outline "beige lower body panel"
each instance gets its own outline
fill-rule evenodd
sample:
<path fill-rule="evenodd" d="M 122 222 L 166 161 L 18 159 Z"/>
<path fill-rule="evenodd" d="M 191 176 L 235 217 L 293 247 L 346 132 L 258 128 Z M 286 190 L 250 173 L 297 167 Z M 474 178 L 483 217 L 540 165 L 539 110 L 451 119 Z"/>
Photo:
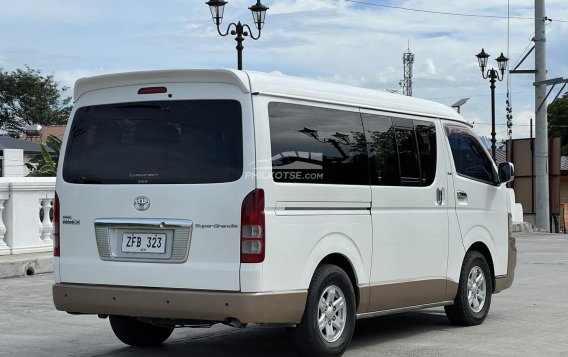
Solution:
<path fill-rule="evenodd" d="M 497 293 L 510 287 L 511 287 L 514 279 L 514 275 L 516 267 L 517 259 L 517 254 L 516 241 L 514 237 L 512 237 L 511 230 L 510 228 L 509 232 L 508 245 L 508 255 L 507 276 L 497 276 L 495 279 L 495 284 L 494 293 Z"/>
<path fill-rule="evenodd" d="M 296 323 L 300 321 L 304 311 L 308 291 L 296 291 L 272 293 L 244 293 L 200 291 L 169 289 L 123 287 L 74 284 L 54 284 L 53 289 L 53 298 L 55 306 L 58 310 L 72 313 L 118 315 L 151 318 L 164 318 L 215 321 L 222 322 L 229 318 L 235 318 L 244 323 Z"/>
<path fill-rule="evenodd" d="M 424 279 L 384 283 L 366 286 L 360 286 L 360 302 L 357 314 L 374 313 L 384 311 L 395 311 L 403 308 L 424 306 L 443 302 L 452 301 L 457 293 L 458 283 L 442 278 L 433 278 L 431 279 Z"/>

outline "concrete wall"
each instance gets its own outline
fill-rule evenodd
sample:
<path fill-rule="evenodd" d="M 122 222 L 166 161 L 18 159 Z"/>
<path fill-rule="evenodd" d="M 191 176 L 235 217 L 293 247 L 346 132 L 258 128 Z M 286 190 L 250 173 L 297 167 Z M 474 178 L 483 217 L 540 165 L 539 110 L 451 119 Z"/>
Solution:
<path fill-rule="evenodd" d="M 3 149 L 2 170 L 2 177 L 23 177 L 28 175 L 30 171 L 28 169 L 25 165 L 25 163 L 29 163 L 31 159 L 34 155 L 26 154 L 20 149 Z"/>
<path fill-rule="evenodd" d="M 24 154 L 22 149 L 3 149 L 2 172 L 2 177 L 24 177 Z"/>

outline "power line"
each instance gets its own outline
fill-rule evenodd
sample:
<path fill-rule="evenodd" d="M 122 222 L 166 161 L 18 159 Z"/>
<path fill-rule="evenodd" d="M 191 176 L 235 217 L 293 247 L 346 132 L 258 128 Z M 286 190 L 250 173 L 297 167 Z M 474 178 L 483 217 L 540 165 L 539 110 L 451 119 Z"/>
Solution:
<path fill-rule="evenodd" d="M 534 32 L 532 36 L 531 34 L 531 39 L 530 39 L 528 44 L 524 50 L 522 52 L 514 63 L 513 68 L 516 68 L 520 61 L 525 55 L 530 46 L 533 45 L 534 41 Z"/>
<path fill-rule="evenodd" d="M 365 1 L 357 0 L 344 0 L 344 1 L 358 4 L 372 6 L 402 10 L 408 11 L 425 13 L 443 15 L 455 16 L 468 17 L 487 18 L 510 19 L 529 20 L 533 21 L 536 19 L 533 17 L 507 16 L 492 15 L 472 14 L 462 13 L 448 12 L 428 10 L 411 8 L 398 6 L 388 5 L 373 3 Z M 564 20 L 553 20 L 546 16 L 543 20 L 555 21 L 559 22 L 568 23 L 568 21 Z"/>
<path fill-rule="evenodd" d="M 469 17 L 492 18 L 497 18 L 506 19 L 510 18 L 526 20 L 535 20 L 531 17 L 513 17 L 494 15 L 490 15 L 470 14 L 462 13 L 446 12 L 429 10 L 419 9 L 404 7 L 388 5 L 373 3 L 365 1 L 355 0 L 345 0 L 343 1 L 350 2 L 365 5 L 396 9 L 417 12 L 434 14 L 456 16 Z"/>

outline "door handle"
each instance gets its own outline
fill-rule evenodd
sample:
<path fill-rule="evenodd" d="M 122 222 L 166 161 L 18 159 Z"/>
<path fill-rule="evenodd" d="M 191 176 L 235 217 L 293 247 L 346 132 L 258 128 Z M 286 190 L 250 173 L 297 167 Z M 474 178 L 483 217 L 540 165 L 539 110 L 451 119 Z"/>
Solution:
<path fill-rule="evenodd" d="M 466 192 L 461 191 L 457 191 L 457 198 L 460 199 L 467 199 L 468 196 Z"/>
<path fill-rule="evenodd" d="M 442 204 L 443 206 L 443 193 L 444 189 L 442 188 L 438 188 L 436 193 L 437 205 L 441 206 Z"/>

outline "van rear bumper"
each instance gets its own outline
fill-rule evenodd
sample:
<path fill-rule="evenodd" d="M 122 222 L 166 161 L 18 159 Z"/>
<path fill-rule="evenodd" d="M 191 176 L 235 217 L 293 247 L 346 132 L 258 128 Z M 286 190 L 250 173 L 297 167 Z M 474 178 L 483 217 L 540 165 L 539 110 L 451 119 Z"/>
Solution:
<path fill-rule="evenodd" d="M 172 289 L 70 284 L 53 284 L 53 298 L 55 306 L 58 310 L 71 313 L 116 315 L 151 318 L 162 318 L 217 321 L 221 322 L 234 317 L 244 323 L 296 323 L 300 321 L 304 311 L 308 291 L 293 291 L 257 293 L 223 292 Z"/>

